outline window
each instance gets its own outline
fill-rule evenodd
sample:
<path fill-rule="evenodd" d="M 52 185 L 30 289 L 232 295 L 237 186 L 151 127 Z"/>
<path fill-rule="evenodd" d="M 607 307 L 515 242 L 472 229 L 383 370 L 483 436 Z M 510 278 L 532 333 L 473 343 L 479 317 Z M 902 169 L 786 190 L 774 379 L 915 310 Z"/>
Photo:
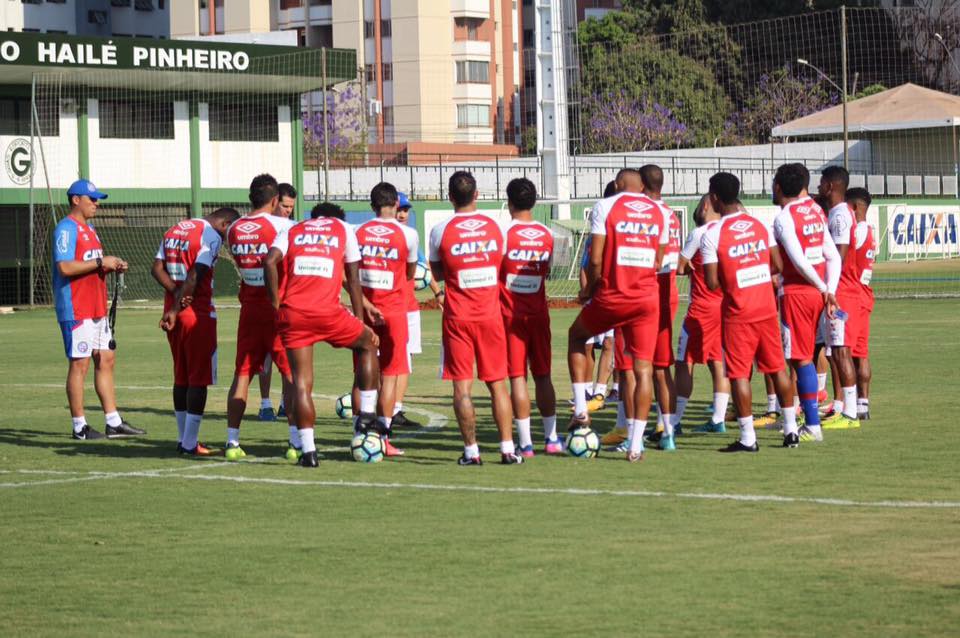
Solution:
<path fill-rule="evenodd" d="M 385 126 L 394 126 L 394 106 L 384 106 L 382 109 L 383 121 Z"/>
<path fill-rule="evenodd" d="M 108 17 L 106 11 L 98 10 L 89 10 L 87 15 L 88 23 L 100 25 L 104 25 L 107 24 Z"/>
<path fill-rule="evenodd" d="M 457 105 L 457 118 L 458 128 L 477 127 L 489 127 L 489 121 L 490 107 L 486 105 L 465 104 L 467 105 Z"/>
<path fill-rule="evenodd" d="M 310 6 L 332 6 L 332 0 L 309 0 Z"/>
<path fill-rule="evenodd" d="M 231 141 L 276 142 L 279 138 L 279 127 L 277 107 L 275 104 L 213 103 L 209 104 L 209 141 Z"/>
<path fill-rule="evenodd" d="M 376 78 L 375 77 L 374 64 L 366 64 L 364 68 L 365 70 L 365 78 L 367 82 L 374 82 Z"/>
<path fill-rule="evenodd" d="M 131 7 L 132 1 L 130 0 L 111 0 L 110 4 L 113 7 L 119 7 L 117 8 L 126 7 Z"/>
<path fill-rule="evenodd" d="M 392 33 L 391 28 L 391 23 L 389 19 L 382 19 L 381 22 L 381 38 L 386 37 L 390 37 Z"/>
<path fill-rule="evenodd" d="M 489 84 L 489 63 L 481 61 L 458 61 L 456 64 L 456 78 L 458 84 L 472 83 Z"/>
<path fill-rule="evenodd" d="M 374 23 L 371 21 L 364 21 L 364 38 L 373 38 L 375 34 L 374 29 Z"/>
<path fill-rule="evenodd" d="M 104 139 L 174 139 L 174 110 L 172 102 L 145 100 L 99 100 L 99 111 L 100 137 Z"/>
<path fill-rule="evenodd" d="M 294 8 L 298 8 L 302 6 L 302 0 L 280 0 L 280 9 L 283 10 Z"/>
<path fill-rule="evenodd" d="M 0 102 L 0 135 L 8 135 L 29 136 L 31 131 L 30 123 L 31 115 L 31 101 L 29 97 L 1 97 Z M 58 108 L 40 102 L 37 107 L 39 119 L 39 132 L 45 136 L 59 136 L 59 117 Z"/>
<path fill-rule="evenodd" d="M 390 81 L 393 79 L 392 74 L 392 63 L 382 63 L 382 77 L 383 81 Z"/>
<path fill-rule="evenodd" d="M 135 0 L 135 10 L 140 11 L 154 11 L 153 0 Z"/>
<path fill-rule="evenodd" d="M 458 30 L 466 29 L 466 40 L 478 40 L 478 30 L 484 20 L 477 18 L 455 18 L 455 25 Z"/>
<path fill-rule="evenodd" d="M 523 29 L 523 48 L 531 48 L 535 46 L 535 33 L 534 29 Z"/>

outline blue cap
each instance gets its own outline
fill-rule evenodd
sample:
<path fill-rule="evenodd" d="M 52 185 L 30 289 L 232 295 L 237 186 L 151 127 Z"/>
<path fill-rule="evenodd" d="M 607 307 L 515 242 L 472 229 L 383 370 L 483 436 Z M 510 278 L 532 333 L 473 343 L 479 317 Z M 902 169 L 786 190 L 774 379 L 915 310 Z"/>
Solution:
<path fill-rule="evenodd" d="M 100 200 L 109 197 L 104 193 L 99 191 L 93 183 L 85 179 L 79 179 L 71 184 L 67 191 L 67 196 L 87 196 L 91 198 Z"/>
<path fill-rule="evenodd" d="M 406 209 L 413 208 L 406 194 L 398 191 L 398 208 L 401 209 L 408 208 Z"/>

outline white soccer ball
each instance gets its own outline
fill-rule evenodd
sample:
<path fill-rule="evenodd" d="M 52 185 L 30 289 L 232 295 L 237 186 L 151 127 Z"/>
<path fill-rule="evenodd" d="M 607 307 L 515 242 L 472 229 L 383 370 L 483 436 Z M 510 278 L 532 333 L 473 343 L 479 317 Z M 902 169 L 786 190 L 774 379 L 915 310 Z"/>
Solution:
<path fill-rule="evenodd" d="M 384 442 L 380 435 L 376 431 L 360 432 L 354 436 L 351 442 L 351 454 L 355 461 L 363 463 L 374 463 L 382 461 L 384 457 Z"/>
<path fill-rule="evenodd" d="M 432 280 L 432 274 L 427 264 L 423 262 L 418 262 L 416 266 L 414 278 L 414 287 L 417 291 L 425 289 L 429 286 Z"/>
<path fill-rule="evenodd" d="M 352 396 L 350 392 L 337 398 L 335 404 L 335 410 L 338 417 L 345 419 L 352 416 Z"/>
<path fill-rule="evenodd" d="M 584 426 L 574 430 L 567 435 L 565 446 L 569 454 L 575 457 L 582 458 L 593 458 L 597 456 L 600 450 L 600 438 L 591 428 Z"/>

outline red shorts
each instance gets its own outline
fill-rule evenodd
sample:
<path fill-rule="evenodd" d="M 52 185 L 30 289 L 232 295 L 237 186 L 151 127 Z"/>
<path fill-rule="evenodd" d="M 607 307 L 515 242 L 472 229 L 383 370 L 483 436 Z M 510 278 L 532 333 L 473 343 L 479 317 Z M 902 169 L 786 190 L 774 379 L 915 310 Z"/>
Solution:
<path fill-rule="evenodd" d="M 808 291 L 786 291 L 781 299 L 782 343 L 785 357 L 789 360 L 803 361 L 813 359 L 815 342 L 821 315 L 824 309 L 823 296 L 812 287 Z"/>
<path fill-rule="evenodd" d="M 531 372 L 535 376 L 550 376 L 552 360 L 550 319 L 548 314 L 541 316 L 536 315 L 522 316 L 504 316 L 503 320 L 507 349 L 507 362 L 508 374 L 510 378 L 526 377 L 528 360 Z"/>
<path fill-rule="evenodd" d="M 778 372 L 784 369 L 785 363 L 780 340 L 780 330 L 776 316 L 765 320 L 746 323 L 723 322 L 722 333 L 723 357 L 727 377 L 731 379 L 750 378 L 754 360 L 759 370 L 765 374 Z"/>
<path fill-rule="evenodd" d="M 579 319 L 590 334 L 600 334 L 612 328 L 621 328 L 625 352 L 642 361 L 652 362 L 658 333 L 659 315 L 659 297 L 651 296 L 646 298 L 624 304 L 613 304 L 597 303 L 595 299 L 587 303 L 579 314 Z"/>
<path fill-rule="evenodd" d="M 675 361 L 673 352 L 672 339 L 673 324 L 679 303 L 676 286 L 674 284 L 674 278 L 666 275 L 658 276 L 658 282 L 660 286 L 659 315 L 658 331 L 653 358 L 653 366 L 660 368 L 670 367 Z"/>
<path fill-rule="evenodd" d="M 355 343 L 364 331 L 365 325 L 340 305 L 332 314 L 319 315 L 303 312 L 286 306 L 281 307 L 277 315 L 277 328 L 285 348 L 293 349 L 311 346 L 316 343 L 322 341 L 338 348 L 345 348 Z"/>
<path fill-rule="evenodd" d="M 405 310 L 398 314 L 384 315 L 384 323 L 378 326 L 371 326 L 372 330 L 376 333 L 380 340 L 378 356 L 381 376 L 398 376 L 410 373 L 408 355 L 407 357 L 408 323 L 407 314 Z"/>
<path fill-rule="evenodd" d="M 837 297 L 838 305 L 848 315 L 846 320 L 838 318 L 831 319 L 824 317 L 827 328 L 826 343 L 832 347 L 853 347 L 857 342 L 859 334 L 862 328 L 863 318 L 863 310 L 860 297 Z"/>
<path fill-rule="evenodd" d="M 721 334 L 721 310 L 719 304 L 712 315 L 701 312 L 692 313 L 688 312 L 683 322 L 679 339 L 676 359 L 689 365 L 700 364 L 706 364 L 711 361 L 722 361 L 723 353 Z"/>
<path fill-rule="evenodd" d="M 237 334 L 237 348 L 235 364 L 235 375 L 248 377 L 263 371 L 263 365 L 267 355 L 271 356 L 272 360 L 283 375 L 287 376 L 292 373 L 287 356 L 276 327 L 276 313 L 271 305 L 241 305 Z"/>
<path fill-rule="evenodd" d="M 203 387 L 216 384 L 217 358 L 217 321 L 215 315 L 202 314 L 198 315 L 190 307 L 178 313 L 176 327 L 167 334 L 174 365 L 174 384 L 178 386 Z"/>
<path fill-rule="evenodd" d="M 507 358 L 507 346 L 502 317 L 476 322 L 468 322 L 453 320 L 444 317 L 442 322 L 441 371 L 443 380 L 465 380 L 474 378 L 474 361 L 477 365 L 477 376 L 481 381 L 488 382 L 506 379 L 508 373 Z"/>
<path fill-rule="evenodd" d="M 854 358 L 867 358 L 869 354 L 870 322 L 873 308 L 872 301 L 870 304 L 861 305 L 861 310 L 860 325 L 857 333 L 856 340 L 851 347 L 851 353 Z"/>
<path fill-rule="evenodd" d="M 619 372 L 624 371 L 632 371 L 634 361 L 633 357 L 627 350 L 625 340 L 626 340 L 621 328 L 616 328 L 614 331 L 614 369 Z"/>

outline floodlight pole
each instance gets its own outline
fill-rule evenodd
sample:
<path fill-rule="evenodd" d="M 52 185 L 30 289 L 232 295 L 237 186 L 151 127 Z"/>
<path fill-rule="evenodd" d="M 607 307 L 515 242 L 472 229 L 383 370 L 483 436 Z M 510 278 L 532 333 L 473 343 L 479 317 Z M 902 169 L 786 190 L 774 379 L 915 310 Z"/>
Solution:
<path fill-rule="evenodd" d="M 329 146 L 328 123 L 328 105 L 327 82 L 327 49 L 325 47 L 321 49 L 322 74 L 323 92 L 323 108 L 322 112 L 324 140 L 324 200 L 329 200 Z"/>
<path fill-rule="evenodd" d="M 847 42 L 847 20 L 846 5 L 841 5 L 841 52 L 842 74 L 842 97 L 843 129 L 844 149 L 843 153 L 844 161 L 844 168 L 849 170 L 849 140 L 848 117 L 848 109 L 847 105 L 848 99 L 847 89 L 848 83 L 848 65 Z"/>
<path fill-rule="evenodd" d="M 839 91 L 843 101 L 842 105 L 843 121 L 844 154 L 844 168 L 848 168 L 848 129 L 847 106 L 847 92 L 845 87 L 840 86 L 830 78 L 827 74 L 804 58 L 798 58 L 797 63 L 810 68 Z M 846 51 L 845 44 L 846 40 L 844 37 L 843 56 L 843 74 L 844 84 L 846 84 Z"/>
<path fill-rule="evenodd" d="M 29 236 L 28 240 L 29 254 L 29 276 L 30 280 L 29 291 L 29 306 L 35 306 L 35 256 L 34 252 L 35 234 L 35 224 L 34 220 L 35 212 L 34 191 L 35 157 L 34 146 L 35 130 L 33 114 L 36 101 L 36 76 L 34 72 L 31 79 L 31 105 L 30 128 L 30 161 L 29 188 Z"/>

